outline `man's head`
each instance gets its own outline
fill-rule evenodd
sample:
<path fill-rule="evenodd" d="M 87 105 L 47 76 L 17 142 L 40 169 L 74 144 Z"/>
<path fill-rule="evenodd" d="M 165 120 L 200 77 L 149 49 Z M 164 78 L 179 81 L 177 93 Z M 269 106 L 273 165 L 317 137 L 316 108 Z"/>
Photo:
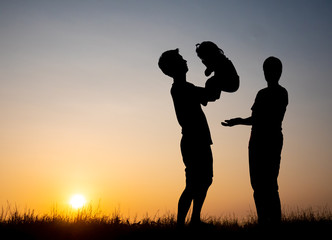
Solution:
<path fill-rule="evenodd" d="M 263 69 L 266 81 L 269 83 L 273 84 L 278 83 L 282 73 L 282 63 L 278 58 L 271 56 L 264 61 L 263 65 Z"/>
<path fill-rule="evenodd" d="M 188 69 L 187 65 L 187 61 L 183 59 L 183 58 L 179 53 L 179 49 L 174 49 L 176 50 L 169 50 L 163 53 L 159 59 L 158 64 L 159 67 L 165 75 L 169 76 L 173 78 L 179 76 L 184 75 L 187 73 Z"/>

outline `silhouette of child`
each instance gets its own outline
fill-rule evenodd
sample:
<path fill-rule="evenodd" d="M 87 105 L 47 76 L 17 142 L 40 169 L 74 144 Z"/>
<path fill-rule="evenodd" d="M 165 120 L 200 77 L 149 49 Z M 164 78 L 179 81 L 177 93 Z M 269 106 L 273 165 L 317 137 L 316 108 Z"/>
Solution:
<path fill-rule="evenodd" d="M 223 50 L 218 47 L 215 43 L 209 41 L 205 41 L 200 44 L 196 44 L 196 52 L 198 56 L 202 61 L 202 62 L 206 67 L 205 74 L 208 78 L 214 71 L 214 75 L 206 81 L 205 88 L 209 91 L 210 99 L 207 101 L 214 101 L 220 98 L 221 92 L 222 91 L 228 92 L 232 93 L 238 90 L 239 86 L 239 77 L 233 64 L 224 54 Z M 204 106 L 207 102 L 203 104 Z"/>
<path fill-rule="evenodd" d="M 208 124 L 204 113 L 201 107 L 201 103 L 207 99 L 207 92 L 205 88 L 198 87 L 186 81 L 186 74 L 188 70 L 187 64 L 177 49 L 164 52 L 159 59 L 158 65 L 164 74 L 173 78 L 173 84 L 171 90 L 171 94 L 173 101 L 177 119 L 182 129 L 182 136 L 180 145 L 183 161 L 185 166 L 186 180 L 186 186 L 179 199 L 177 221 L 178 226 L 183 226 L 192 201 L 193 203 L 193 210 L 191 218 L 191 224 L 196 225 L 201 225 L 200 214 L 208 189 L 212 182 L 213 172 L 213 160 L 211 148 L 212 141 Z"/>
<path fill-rule="evenodd" d="M 251 109 L 253 114 L 247 118 L 235 118 L 222 122 L 222 126 L 251 125 L 252 129 L 249 144 L 249 168 L 251 184 L 254 191 L 254 197 L 258 218 L 259 224 L 273 224 L 280 223 L 281 219 L 281 207 L 279 195 L 277 177 L 278 179 L 281 158 L 281 154 L 283 143 L 282 124 L 288 103 L 288 94 L 286 89 L 278 84 L 282 71 L 282 63 L 278 58 L 270 57 L 264 61 L 263 68 L 266 81 L 268 86 L 258 92 L 254 103 Z"/>

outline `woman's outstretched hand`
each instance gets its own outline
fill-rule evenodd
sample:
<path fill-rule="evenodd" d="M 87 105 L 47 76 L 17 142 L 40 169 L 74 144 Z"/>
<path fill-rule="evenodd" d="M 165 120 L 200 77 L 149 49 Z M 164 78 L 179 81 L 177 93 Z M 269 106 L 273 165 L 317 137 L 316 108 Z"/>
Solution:
<path fill-rule="evenodd" d="M 230 127 L 241 124 L 242 118 L 232 118 L 234 119 L 224 120 L 225 121 L 220 123 L 224 126 Z"/>

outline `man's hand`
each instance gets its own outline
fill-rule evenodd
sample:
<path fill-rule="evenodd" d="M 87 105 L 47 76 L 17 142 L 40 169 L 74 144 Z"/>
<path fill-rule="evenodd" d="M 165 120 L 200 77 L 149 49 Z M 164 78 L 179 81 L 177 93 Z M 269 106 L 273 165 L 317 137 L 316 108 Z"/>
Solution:
<path fill-rule="evenodd" d="M 224 120 L 225 121 L 220 123 L 224 126 L 230 127 L 241 124 L 241 123 L 243 119 L 241 118 L 232 118 L 234 119 Z"/>
<path fill-rule="evenodd" d="M 206 77 L 210 76 L 212 72 L 213 72 L 215 71 L 211 68 L 206 68 L 205 72 L 204 73 Z"/>

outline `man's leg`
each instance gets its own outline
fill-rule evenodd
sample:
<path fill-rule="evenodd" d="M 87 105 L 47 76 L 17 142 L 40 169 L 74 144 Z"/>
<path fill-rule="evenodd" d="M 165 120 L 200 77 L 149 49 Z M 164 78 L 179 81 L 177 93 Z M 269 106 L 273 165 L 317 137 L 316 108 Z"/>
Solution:
<path fill-rule="evenodd" d="M 201 212 L 202 207 L 206 197 L 208 188 L 204 190 L 200 191 L 199 193 L 195 194 L 193 202 L 193 211 L 191 219 L 191 223 L 196 224 L 194 223 L 199 223 L 201 222 L 200 218 Z"/>
<path fill-rule="evenodd" d="M 185 222 L 185 219 L 189 210 L 193 197 L 191 191 L 186 188 L 185 188 L 179 199 L 178 205 L 178 209 L 177 222 L 178 226 L 183 226 Z"/>
<path fill-rule="evenodd" d="M 211 148 L 209 144 L 205 146 L 200 146 L 200 150 L 198 155 L 201 162 L 202 163 L 195 167 L 195 185 L 193 205 L 193 211 L 191 219 L 191 223 L 195 224 L 201 222 L 200 217 L 202 208 L 209 188 L 212 183 L 213 173 L 213 158 Z"/>

